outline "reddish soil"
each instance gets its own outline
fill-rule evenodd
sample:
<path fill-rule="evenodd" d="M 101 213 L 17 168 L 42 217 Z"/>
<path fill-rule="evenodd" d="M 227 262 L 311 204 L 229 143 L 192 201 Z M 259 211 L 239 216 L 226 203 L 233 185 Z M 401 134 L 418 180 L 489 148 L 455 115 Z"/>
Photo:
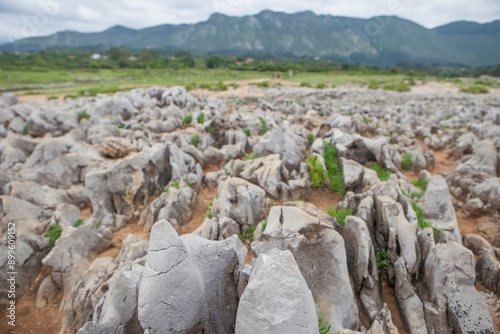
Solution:
<path fill-rule="evenodd" d="M 193 216 L 189 222 L 182 227 L 182 234 L 190 233 L 197 229 L 203 222 L 205 218 L 205 214 L 206 214 L 208 210 L 209 204 L 216 196 L 217 190 L 216 188 L 204 188 L 197 196 L 196 203 Z"/>
<path fill-rule="evenodd" d="M 113 234 L 113 246 L 99 255 L 98 257 L 111 257 L 114 259 L 117 257 L 122 247 L 123 241 L 127 236 L 129 234 L 131 234 L 142 237 L 149 240 L 150 236 L 150 233 L 143 233 L 144 225 L 139 225 L 135 222 L 132 223 L 121 229 Z"/>
<path fill-rule="evenodd" d="M 398 329 L 400 334 L 406 334 L 408 333 L 404 325 L 398 308 L 394 289 L 385 284 L 382 285 L 381 296 L 382 300 L 388 307 L 391 313 L 393 323 Z"/>
<path fill-rule="evenodd" d="M 329 208 L 333 206 L 337 206 L 342 199 L 343 198 L 339 194 L 330 192 L 326 187 L 319 188 L 313 189 L 310 196 L 306 201 L 315 205 L 315 206 L 324 211 Z"/>

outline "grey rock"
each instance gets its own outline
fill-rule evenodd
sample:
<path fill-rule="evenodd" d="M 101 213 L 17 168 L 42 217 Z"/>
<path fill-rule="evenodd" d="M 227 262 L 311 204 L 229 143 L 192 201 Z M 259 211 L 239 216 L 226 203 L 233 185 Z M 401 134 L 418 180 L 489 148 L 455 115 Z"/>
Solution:
<path fill-rule="evenodd" d="M 494 249 L 484 238 L 478 235 L 469 234 L 464 236 L 464 246 L 471 250 L 477 257 L 476 268 L 477 277 L 483 284 L 488 289 L 496 293 L 500 293 L 500 268 L 498 258 Z"/>
<path fill-rule="evenodd" d="M 194 231 L 191 233 L 200 236 L 207 239 L 214 240 L 218 240 L 219 234 L 219 226 L 216 222 L 209 218 L 205 218 L 202 224 Z"/>
<path fill-rule="evenodd" d="M 35 305 L 38 308 L 44 307 L 52 301 L 56 297 L 60 290 L 54 282 L 51 276 L 47 276 L 43 280 L 38 289 Z"/>
<path fill-rule="evenodd" d="M 259 255 L 252 270 L 249 281 L 242 295 L 238 308 L 235 334 L 251 333 L 319 333 L 318 324 L 315 306 L 311 292 L 308 287 L 298 268 L 293 256 L 290 251 L 273 250 L 268 253 Z"/>
<path fill-rule="evenodd" d="M 455 167 L 454 172 L 464 175 L 472 174 L 476 172 L 481 172 L 494 177 L 498 175 L 496 173 L 498 158 L 496 153 L 496 149 L 492 142 L 488 140 L 483 140 L 475 144 L 473 148 L 473 153 L 471 157 L 467 160 L 459 164 Z"/>

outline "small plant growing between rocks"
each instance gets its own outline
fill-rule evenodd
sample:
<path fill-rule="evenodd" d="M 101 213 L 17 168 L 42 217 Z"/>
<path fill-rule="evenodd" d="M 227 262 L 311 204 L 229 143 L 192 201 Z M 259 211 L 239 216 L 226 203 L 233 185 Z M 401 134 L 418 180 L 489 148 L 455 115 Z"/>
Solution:
<path fill-rule="evenodd" d="M 326 84 L 322 83 L 318 83 L 316 87 L 316 88 L 321 89 L 329 88 L 328 87 Z"/>
<path fill-rule="evenodd" d="M 371 120 L 367 117 L 363 115 L 362 117 L 365 123 L 370 123 Z"/>
<path fill-rule="evenodd" d="M 89 119 L 89 115 L 85 112 L 82 112 L 78 113 L 78 119 L 79 123 L 82 119 L 87 119 L 87 120 Z"/>
<path fill-rule="evenodd" d="M 193 135 L 192 140 L 193 147 L 194 145 L 196 148 L 199 142 L 199 136 L 200 135 L 197 134 Z"/>
<path fill-rule="evenodd" d="M 206 132 L 210 134 L 213 134 L 214 132 L 214 128 L 210 126 L 207 126 L 205 129 Z"/>
<path fill-rule="evenodd" d="M 189 115 L 185 117 L 184 116 L 183 122 L 186 126 L 190 126 L 188 125 L 190 124 L 192 120 L 192 116 L 191 114 Z"/>
<path fill-rule="evenodd" d="M 178 180 L 174 180 L 176 181 L 172 181 L 171 186 L 177 189 L 180 189 L 180 181 Z"/>
<path fill-rule="evenodd" d="M 335 146 L 325 141 L 324 144 L 325 149 L 324 153 L 325 163 L 327 171 L 327 175 L 330 183 L 330 191 L 338 193 L 342 196 L 344 196 L 346 192 L 345 184 L 343 182 L 341 169 L 337 157 L 337 151 Z"/>
<path fill-rule="evenodd" d="M 313 134 L 308 134 L 307 139 L 308 137 L 309 145 L 311 146 L 313 144 L 315 137 Z"/>
<path fill-rule="evenodd" d="M 412 155 L 411 153 L 407 153 L 402 156 L 402 163 L 401 167 L 405 170 L 410 170 L 411 166 L 411 161 Z"/>
<path fill-rule="evenodd" d="M 210 218 L 212 218 L 212 211 L 213 201 L 215 200 L 213 200 L 209 202 L 208 210 L 205 215 L 205 217 Z"/>
<path fill-rule="evenodd" d="M 83 222 L 81 219 L 79 220 L 78 220 L 74 223 L 74 227 L 76 227 L 80 226 Z"/>
<path fill-rule="evenodd" d="M 309 164 L 311 169 L 311 185 L 314 189 L 315 188 L 319 187 L 326 183 L 327 179 L 320 162 L 317 158 L 316 156 L 312 155 L 308 161 Z"/>
<path fill-rule="evenodd" d="M 381 181 L 388 181 L 391 173 L 385 168 L 375 163 L 369 163 L 365 165 L 365 167 L 376 171 L 378 176 Z"/>
<path fill-rule="evenodd" d="M 158 188 L 159 192 L 163 193 L 168 191 L 168 186 L 161 186 Z"/>
<path fill-rule="evenodd" d="M 101 223 L 97 223 L 96 225 L 96 229 L 99 229 L 101 225 Z"/>
<path fill-rule="evenodd" d="M 241 130 L 246 134 L 247 137 L 251 137 L 251 134 L 249 129 L 245 129 Z"/>
<path fill-rule="evenodd" d="M 320 311 L 318 315 L 318 322 L 319 334 L 327 334 L 330 332 L 331 326 L 328 321 L 324 319 L 324 315 L 323 312 Z"/>
<path fill-rule="evenodd" d="M 418 222 L 419 227 L 422 229 L 429 227 L 433 229 L 434 237 L 437 238 L 441 235 L 440 234 L 439 230 L 433 225 L 429 222 L 425 220 L 426 216 L 422 209 L 417 203 L 413 202 L 412 203 L 412 207 L 415 212 L 417 216 Z"/>
<path fill-rule="evenodd" d="M 56 240 L 60 237 L 62 231 L 62 227 L 57 222 L 56 224 L 49 228 L 50 229 L 46 232 L 45 236 L 49 238 L 49 250 L 51 250 L 55 245 Z"/>
<path fill-rule="evenodd" d="M 254 224 L 249 227 L 243 228 L 239 235 L 238 235 L 241 240 L 245 240 L 252 241 L 254 233 L 257 227 L 258 226 Z"/>
<path fill-rule="evenodd" d="M 197 119 L 197 120 L 199 124 L 203 124 L 205 120 L 205 116 L 203 112 L 201 113 L 200 113 Z M 203 106 L 199 108 L 201 109 L 202 111 L 204 107 L 205 106 Z"/>
<path fill-rule="evenodd" d="M 242 157 L 242 161 L 254 160 L 255 159 L 259 158 L 260 156 L 255 155 L 255 153 L 253 152 L 251 153 L 247 156 L 243 158 Z M 232 169 L 234 169 L 234 165 L 231 165 Z"/>
<path fill-rule="evenodd" d="M 459 90 L 462 92 L 474 94 L 484 94 L 489 93 L 488 89 L 485 88 L 480 86 L 470 86 L 472 87 L 462 88 Z"/>
<path fill-rule="evenodd" d="M 455 112 L 454 114 L 448 115 L 444 118 L 447 120 L 449 120 L 457 115 Z"/>
<path fill-rule="evenodd" d="M 345 224 L 346 217 L 353 214 L 353 213 L 352 209 L 344 208 L 339 208 L 332 206 L 326 210 L 326 213 L 332 217 L 336 219 L 340 226 L 344 226 Z"/>
<path fill-rule="evenodd" d="M 268 128 L 266 124 L 266 121 L 263 119 L 260 120 L 260 121 L 262 125 L 262 129 L 260 135 L 262 136 L 266 134 L 268 130 Z"/>
<path fill-rule="evenodd" d="M 411 180 L 411 184 L 415 186 L 425 192 L 427 188 L 428 182 L 425 180 L 421 180 L 417 179 L 412 181 Z"/>
<path fill-rule="evenodd" d="M 263 220 L 262 223 L 262 232 L 264 232 L 267 226 L 268 219 L 267 218 Z"/>
<path fill-rule="evenodd" d="M 24 126 L 23 133 L 25 135 L 30 135 L 30 133 L 27 126 Z"/>
<path fill-rule="evenodd" d="M 390 262 L 389 256 L 387 250 L 387 243 L 382 235 L 381 238 L 382 247 L 380 247 L 376 244 L 374 245 L 376 256 L 376 260 L 378 271 L 379 276 L 382 283 L 387 280 L 387 273 L 386 275 L 387 267 Z"/>
<path fill-rule="evenodd" d="M 145 126 L 142 122 L 140 125 L 141 128 L 145 128 Z"/>
<path fill-rule="evenodd" d="M 301 82 L 300 87 L 311 87 L 311 84 L 307 82 Z"/>

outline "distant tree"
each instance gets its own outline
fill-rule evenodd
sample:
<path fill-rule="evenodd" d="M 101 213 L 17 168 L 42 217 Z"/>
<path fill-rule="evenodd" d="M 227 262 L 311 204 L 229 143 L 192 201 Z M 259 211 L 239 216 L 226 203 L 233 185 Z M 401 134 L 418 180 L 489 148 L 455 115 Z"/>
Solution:
<path fill-rule="evenodd" d="M 115 61 L 126 60 L 130 55 L 130 54 L 129 50 L 125 47 L 112 47 L 108 52 L 108 56 L 110 60 Z"/>
<path fill-rule="evenodd" d="M 153 60 L 159 56 L 158 52 L 152 49 L 147 48 L 140 51 L 138 55 L 138 60 L 142 62 L 149 62 Z"/>
<path fill-rule="evenodd" d="M 394 74 L 399 74 L 401 73 L 401 69 L 397 66 L 393 66 L 390 70 L 391 73 Z"/>

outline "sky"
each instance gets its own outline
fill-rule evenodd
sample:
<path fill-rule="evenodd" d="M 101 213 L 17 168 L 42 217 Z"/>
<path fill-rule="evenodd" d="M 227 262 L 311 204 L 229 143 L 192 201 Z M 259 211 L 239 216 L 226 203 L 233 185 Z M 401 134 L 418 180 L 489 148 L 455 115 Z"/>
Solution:
<path fill-rule="evenodd" d="M 195 23 L 206 20 L 215 12 L 223 13 L 230 16 L 240 16 L 256 14 L 266 9 L 289 13 L 310 10 L 317 14 L 369 18 L 380 15 L 394 15 L 411 20 L 428 28 L 432 28 L 455 21 L 464 20 L 482 23 L 500 19 L 500 0 L 494 0 L 328 0 L 275 0 L 271 2 L 267 0 L 150 0 L 0 0 L 0 44 L 27 37 L 49 35 L 59 31 L 70 30 L 85 32 L 98 32 L 115 25 L 121 25 L 136 29 L 165 24 Z"/>

